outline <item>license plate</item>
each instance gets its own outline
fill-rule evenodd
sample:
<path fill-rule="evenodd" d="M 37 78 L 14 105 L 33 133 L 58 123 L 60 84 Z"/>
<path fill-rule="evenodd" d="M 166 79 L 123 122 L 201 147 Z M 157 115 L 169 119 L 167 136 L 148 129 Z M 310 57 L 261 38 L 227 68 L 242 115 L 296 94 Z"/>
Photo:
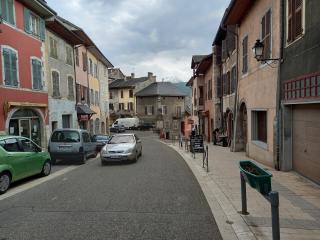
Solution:
<path fill-rule="evenodd" d="M 121 156 L 110 156 L 111 159 L 116 159 L 121 158 Z"/>
<path fill-rule="evenodd" d="M 62 151 L 68 152 L 72 150 L 72 147 L 68 146 L 62 146 L 64 145 L 60 146 L 59 145 L 59 150 Z"/>

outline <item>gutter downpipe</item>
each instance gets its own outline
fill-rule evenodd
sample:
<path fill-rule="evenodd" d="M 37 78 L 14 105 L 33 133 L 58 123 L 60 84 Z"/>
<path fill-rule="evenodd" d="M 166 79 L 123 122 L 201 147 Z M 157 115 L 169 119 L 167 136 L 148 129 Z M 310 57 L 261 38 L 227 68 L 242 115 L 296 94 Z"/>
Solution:
<path fill-rule="evenodd" d="M 280 0 L 280 20 L 279 24 L 280 24 L 279 28 L 280 32 L 279 37 L 280 35 L 280 57 L 279 55 L 280 60 L 278 64 L 277 88 L 276 95 L 276 142 L 274 151 L 275 165 L 275 169 L 277 170 L 281 170 L 281 157 L 283 149 L 282 142 L 282 131 L 281 133 L 282 125 L 282 121 L 281 100 L 281 64 L 283 63 L 284 37 L 284 5 L 284 0 Z"/>
<path fill-rule="evenodd" d="M 223 30 L 232 34 L 236 37 L 237 48 L 236 53 L 236 83 L 235 92 L 234 111 L 234 120 L 233 135 L 232 139 L 233 138 L 230 151 L 234 152 L 236 151 L 235 146 L 236 135 L 237 129 L 237 121 L 238 113 L 237 115 L 238 109 L 238 97 L 239 99 L 238 90 L 239 86 L 238 85 L 238 72 L 239 54 L 239 36 L 237 32 L 234 32 L 225 27 L 226 26 L 221 25 L 221 27 Z M 236 24 L 236 31 L 239 29 L 238 24 Z M 223 114 L 223 108 L 222 110 L 222 116 Z"/>

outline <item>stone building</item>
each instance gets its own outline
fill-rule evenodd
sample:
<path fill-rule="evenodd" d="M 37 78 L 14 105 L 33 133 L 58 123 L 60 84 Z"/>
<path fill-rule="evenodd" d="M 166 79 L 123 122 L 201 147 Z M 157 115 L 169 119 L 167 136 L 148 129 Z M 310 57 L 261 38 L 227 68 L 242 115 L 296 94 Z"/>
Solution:
<path fill-rule="evenodd" d="M 81 40 L 73 33 L 66 28 L 60 20 L 55 17 L 46 20 L 46 30 L 45 53 L 45 59 L 46 73 L 48 85 L 49 107 L 49 123 L 51 131 L 57 128 L 79 128 L 77 116 L 75 109 L 76 102 L 75 79 L 73 50 L 74 46 L 80 44 Z"/>
<path fill-rule="evenodd" d="M 165 133 L 167 138 L 178 137 L 182 131 L 181 130 L 185 109 L 184 105 L 185 103 L 185 94 L 180 91 L 175 85 L 169 82 L 155 82 L 135 94 L 137 103 L 137 115 L 141 121 L 153 124 L 164 133 Z"/>

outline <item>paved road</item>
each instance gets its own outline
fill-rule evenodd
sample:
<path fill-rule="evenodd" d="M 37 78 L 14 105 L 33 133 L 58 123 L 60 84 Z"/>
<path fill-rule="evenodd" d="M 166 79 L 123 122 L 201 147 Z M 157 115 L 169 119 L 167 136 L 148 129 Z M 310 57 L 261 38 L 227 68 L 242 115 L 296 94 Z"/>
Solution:
<path fill-rule="evenodd" d="M 170 148 L 143 133 L 142 137 L 143 147 L 143 155 L 136 164 L 117 164 L 102 166 L 98 159 L 89 162 L 69 172 L 21 193 L 0 201 L 0 239 L 108 239 L 171 239 L 222 239 L 205 198 L 197 182 L 181 157 Z"/>

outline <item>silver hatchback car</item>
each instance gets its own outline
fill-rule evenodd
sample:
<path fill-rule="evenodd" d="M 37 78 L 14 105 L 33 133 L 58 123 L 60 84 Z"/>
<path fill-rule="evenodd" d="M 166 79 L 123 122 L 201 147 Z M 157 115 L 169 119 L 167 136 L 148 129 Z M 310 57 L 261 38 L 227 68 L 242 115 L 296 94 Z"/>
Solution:
<path fill-rule="evenodd" d="M 112 136 L 108 142 L 102 149 L 100 153 L 101 162 L 102 166 L 105 163 L 110 162 L 121 161 L 125 161 L 127 160 L 136 162 L 138 159 L 138 157 L 142 155 L 142 145 L 141 141 L 136 135 L 132 133 L 127 133 L 129 134 L 117 134 Z"/>

